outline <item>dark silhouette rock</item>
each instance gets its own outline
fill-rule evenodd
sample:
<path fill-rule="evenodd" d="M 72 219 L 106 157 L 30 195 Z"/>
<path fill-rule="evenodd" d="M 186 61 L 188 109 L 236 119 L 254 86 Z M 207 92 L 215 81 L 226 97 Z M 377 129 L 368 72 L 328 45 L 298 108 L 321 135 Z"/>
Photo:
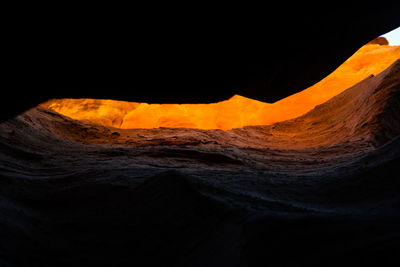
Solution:
<path fill-rule="evenodd" d="M 389 44 L 388 40 L 384 37 L 378 37 L 368 43 L 369 44 L 374 44 L 385 45 L 389 45 Z"/>

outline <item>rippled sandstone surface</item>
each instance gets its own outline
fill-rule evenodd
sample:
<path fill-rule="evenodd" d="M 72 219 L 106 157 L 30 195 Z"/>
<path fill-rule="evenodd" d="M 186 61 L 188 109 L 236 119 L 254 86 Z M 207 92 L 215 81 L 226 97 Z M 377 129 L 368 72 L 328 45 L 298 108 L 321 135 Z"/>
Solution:
<path fill-rule="evenodd" d="M 385 265 L 398 263 L 400 223 L 400 182 L 398 178 L 400 159 L 400 61 L 398 60 L 377 75 L 366 74 L 361 81 L 300 116 L 269 125 L 244 127 L 230 130 L 177 128 L 123 129 L 71 118 L 40 105 L 0 125 L 0 266 L 76 266 L 83 265 L 110 266 L 142 265 L 155 266 L 336 266 L 344 263 L 355 265 Z M 97 110 L 115 103 L 100 101 Z M 119 102 L 112 117 L 120 118 Z M 135 103 L 126 103 L 126 109 L 134 108 Z"/>

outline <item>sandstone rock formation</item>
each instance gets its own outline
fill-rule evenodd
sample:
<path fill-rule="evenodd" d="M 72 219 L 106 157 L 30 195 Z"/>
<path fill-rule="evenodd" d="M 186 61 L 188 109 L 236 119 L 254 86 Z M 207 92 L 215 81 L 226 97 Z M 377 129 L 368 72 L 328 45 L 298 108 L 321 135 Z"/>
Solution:
<path fill-rule="evenodd" d="M 371 42 L 361 48 L 330 75 L 313 86 L 302 91 L 271 104 L 236 95 L 225 101 L 209 104 L 153 104 L 106 100 L 84 99 L 56 99 L 47 101 L 42 106 L 75 119 L 87 121 L 107 126 L 125 129 L 138 128 L 178 127 L 205 129 L 219 129 L 226 130 L 254 125 L 268 125 L 297 117 L 304 114 L 312 109 L 371 75 L 376 75 L 384 70 L 400 57 L 400 46 L 382 46 Z"/>

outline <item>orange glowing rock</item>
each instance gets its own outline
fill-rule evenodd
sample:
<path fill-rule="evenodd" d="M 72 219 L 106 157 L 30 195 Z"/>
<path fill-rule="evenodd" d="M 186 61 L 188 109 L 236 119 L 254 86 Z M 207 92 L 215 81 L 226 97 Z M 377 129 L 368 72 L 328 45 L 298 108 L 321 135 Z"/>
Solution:
<path fill-rule="evenodd" d="M 317 105 L 321 104 L 371 75 L 377 75 L 388 67 L 396 60 L 400 58 L 400 46 L 394 46 L 374 44 L 367 44 L 361 48 L 332 73 L 316 84 L 302 91 L 271 104 L 236 95 L 228 100 L 209 104 L 151 104 L 109 100 L 87 99 L 52 99 L 40 105 L 74 119 L 87 121 L 107 126 L 126 129 L 138 128 L 179 127 L 205 129 L 220 129 L 225 130 L 253 125 L 267 125 L 301 116 L 312 109 Z"/>

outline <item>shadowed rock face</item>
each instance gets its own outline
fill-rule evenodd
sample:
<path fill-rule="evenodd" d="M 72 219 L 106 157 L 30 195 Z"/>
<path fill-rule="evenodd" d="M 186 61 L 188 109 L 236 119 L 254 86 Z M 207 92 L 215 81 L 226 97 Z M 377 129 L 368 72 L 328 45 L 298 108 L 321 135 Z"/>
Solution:
<path fill-rule="evenodd" d="M 354 265 L 398 265 L 400 210 L 400 182 L 398 178 L 400 153 L 400 94 L 400 61 L 398 60 L 381 73 L 370 76 L 301 116 L 271 125 L 245 127 L 227 131 L 180 128 L 136 129 L 120 129 L 72 119 L 42 107 L 36 107 L 0 125 L 0 264 L 7 266 L 51 266 L 108 265 L 175 266 L 336 266 L 350 263 Z"/>

